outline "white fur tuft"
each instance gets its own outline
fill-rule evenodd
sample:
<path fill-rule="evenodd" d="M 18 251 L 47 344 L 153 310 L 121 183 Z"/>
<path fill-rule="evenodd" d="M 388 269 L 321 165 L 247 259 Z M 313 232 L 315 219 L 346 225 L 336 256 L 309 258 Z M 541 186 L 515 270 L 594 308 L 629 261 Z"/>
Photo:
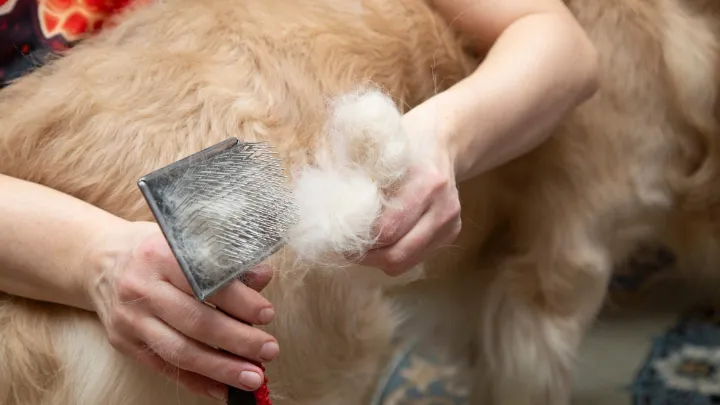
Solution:
<path fill-rule="evenodd" d="M 299 222 L 290 232 L 289 245 L 302 259 L 317 260 L 322 256 L 340 253 L 362 253 L 374 243 L 373 226 L 383 209 L 388 204 L 385 192 L 401 181 L 414 161 L 411 142 L 403 129 L 401 114 L 389 97 L 377 90 L 366 90 L 341 96 L 332 101 L 325 135 L 319 143 L 315 158 L 315 165 L 302 168 L 295 176 L 295 197 L 299 211 Z"/>
<path fill-rule="evenodd" d="M 291 245 L 302 257 L 311 258 L 330 252 L 361 252 L 373 238 L 371 232 L 373 224 L 381 210 L 381 197 L 377 185 L 365 174 L 357 170 L 333 171 L 310 167 L 304 170 L 296 186 L 295 193 L 300 219 L 290 234 Z"/>
<path fill-rule="evenodd" d="M 376 180 L 381 188 L 389 187 L 399 181 L 406 171 L 411 158 L 409 139 L 403 129 L 401 115 L 392 101 L 380 91 L 367 91 L 359 93 L 352 93 L 338 98 L 333 104 L 328 133 L 332 146 L 331 150 L 337 164 L 352 165 L 363 171 Z"/>

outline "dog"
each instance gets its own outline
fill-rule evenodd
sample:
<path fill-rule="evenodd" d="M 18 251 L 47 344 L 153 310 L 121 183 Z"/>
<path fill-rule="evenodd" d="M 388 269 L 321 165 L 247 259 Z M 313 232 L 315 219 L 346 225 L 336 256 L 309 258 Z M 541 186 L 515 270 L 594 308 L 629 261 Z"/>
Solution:
<path fill-rule="evenodd" d="M 437 277 L 418 282 L 408 294 L 432 296 L 438 319 L 453 313 L 445 327 L 434 327 L 467 340 L 454 343 L 455 347 L 475 346 L 470 404 L 536 405 L 569 404 L 571 397 L 573 361 L 582 338 L 605 301 L 613 271 L 621 267 L 639 246 L 649 243 L 667 247 L 677 258 L 673 271 L 680 277 L 709 280 L 717 263 L 718 160 L 720 65 L 720 7 L 708 1 L 614 0 L 603 2 L 570 0 L 565 2 L 593 41 L 600 54 L 600 91 L 566 118 L 548 141 L 528 154 L 461 187 L 465 236 L 461 235 L 459 245 L 476 253 L 474 257 L 448 267 L 441 256 L 425 265 Z M 426 306 L 420 313 L 427 314 L 434 309 Z"/>
<path fill-rule="evenodd" d="M 565 118 L 550 140 L 528 154 L 460 185 L 464 229 L 454 246 L 447 247 L 422 266 L 423 278 L 392 282 L 366 268 L 310 260 L 299 266 L 296 244 L 269 259 L 279 273 L 264 292 L 276 307 L 276 320 L 266 329 L 278 339 L 284 353 L 267 367 L 274 403 L 282 405 L 367 404 L 390 347 L 390 338 L 400 325 L 436 325 L 456 347 L 475 346 L 470 404 L 523 405 L 569 404 L 573 357 L 586 330 L 602 305 L 613 269 L 642 241 L 659 240 L 673 248 L 685 270 L 700 256 L 706 266 L 715 261 L 711 242 L 716 234 L 713 219 L 717 208 L 720 65 L 720 8 L 709 0 L 569 0 L 565 2 L 601 51 L 600 92 Z M 305 168 L 290 181 L 299 188 L 320 171 L 333 174 L 333 163 L 323 167 L 320 160 L 342 107 L 375 99 L 388 121 L 467 76 L 483 57 L 470 52 L 465 40 L 423 0 L 308 1 L 169 0 L 149 4 L 122 17 L 114 28 L 96 36 L 0 92 L 0 173 L 48 185 L 129 220 L 153 219 L 134 183 L 140 176 L 232 135 L 246 141 L 265 140 L 274 146 L 288 166 Z M 0 373 L 0 396 L 6 404 L 136 404 L 207 403 L 114 352 L 94 314 L 8 296 L 0 304 L 0 361 L 7 366 Z M 396 294 L 422 301 L 409 315 L 396 310 Z M 347 135 L 382 156 L 383 143 L 372 145 L 361 131 Z M 362 162 L 356 174 L 372 178 L 377 162 Z M 415 163 L 412 134 L 406 134 L 409 157 L 396 168 Z M 358 91 L 358 85 L 370 83 L 383 92 Z M 362 234 L 369 224 L 364 223 L 352 232 Z M 312 230 L 314 217 L 303 220 Z M 315 197 L 307 205 L 326 203 Z"/>

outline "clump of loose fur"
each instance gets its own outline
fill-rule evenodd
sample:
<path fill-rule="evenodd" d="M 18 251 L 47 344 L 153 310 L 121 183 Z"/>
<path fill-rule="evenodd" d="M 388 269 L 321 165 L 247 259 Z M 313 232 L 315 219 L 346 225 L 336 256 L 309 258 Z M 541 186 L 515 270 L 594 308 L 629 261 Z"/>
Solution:
<path fill-rule="evenodd" d="M 383 93 L 376 90 L 367 90 L 348 94 L 333 100 L 327 138 L 331 144 L 319 150 L 320 157 L 329 160 L 325 165 L 340 167 L 352 167 L 369 175 L 381 189 L 385 189 L 397 183 L 405 174 L 413 156 L 410 152 L 411 145 L 402 124 L 402 115 L 391 99 Z M 330 157 L 323 156 L 329 149 L 334 154 Z"/>
<path fill-rule="evenodd" d="M 316 152 L 314 165 L 301 168 L 296 175 L 294 194 L 299 214 L 299 221 L 290 232 L 289 245 L 302 259 L 316 261 L 321 257 L 342 253 L 362 253 L 375 242 L 373 227 L 383 208 L 389 204 L 386 193 L 401 182 L 418 155 L 412 152 L 412 145 L 403 127 L 401 114 L 391 99 L 381 91 L 370 89 L 346 94 L 331 101 L 329 117 L 324 136 Z"/>

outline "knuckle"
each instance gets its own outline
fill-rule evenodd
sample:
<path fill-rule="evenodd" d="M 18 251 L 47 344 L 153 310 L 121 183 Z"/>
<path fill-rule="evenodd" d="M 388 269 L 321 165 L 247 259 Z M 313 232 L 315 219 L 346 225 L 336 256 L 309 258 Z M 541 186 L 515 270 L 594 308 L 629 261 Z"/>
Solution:
<path fill-rule="evenodd" d="M 174 354 L 178 356 L 182 355 L 186 361 L 194 362 L 197 357 L 194 350 L 190 350 L 192 349 L 188 343 L 186 339 L 177 339 L 173 349 Z"/>
<path fill-rule="evenodd" d="M 129 275 L 127 275 L 118 279 L 116 286 L 117 295 L 121 302 L 126 302 L 136 300 L 144 296 L 143 287 L 143 283 L 142 283 L 134 277 Z"/>
<path fill-rule="evenodd" d="M 168 247 L 163 240 L 156 236 L 153 236 L 143 241 L 137 246 L 136 255 L 139 260 L 143 263 L 166 263 L 169 261 L 173 260 L 172 254 Z"/>
<path fill-rule="evenodd" d="M 167 361 L 168 345 L 164 340 L 160 339 L 150 339 L 143 343 L 149 352 L 155 353 L 163 359 Z"/>
<path fill-rule="evenodd" d="M 397 208 L 393 210 L 385 211 L 380 218 L 376 224 L 376 228 L 379 234 L 384 237 L 397 231 L 401 221 L 404 210 Z"/>
<path fill-rule="evenodd" d="M 453 232 L 454 236 L 456 236 L 461 233 L 462 227 L 462 220 L 458 218 L 458 219 L 455 223 L 454 227 L 453 228 Z"/>
<path fill-rule="evenodd" d="M 110 317 L 110 329 L 119 333 L 122 331 L 128 331 L 135 323 L 132 316 L 126 311 L 121 310 L 113 312 Z"/>
<path fill-rule="evenodd" d="M 165 358 L 170 364 L 187 369 L 196 370 L 198 363 L 198 357 L 195 351 L 184 339 L 174 339 L 167 343 L 167 347 L 165 350 Z"/>
<path fill-rule="evenodd" d="M 444 176 L 439 173 L 433 173 L 428 176 L 427 184 L 429 189 L 431 193 L 435 194 L 441 192 L 447 188 L 449 184 L 449 180 Z"/>
<path fill-rule="evenodd" d="M 453 224 L 459 221 L 461 212 L 459 204 L 452 202 L 445 212 L 444 218 L 445 224 Z"/>
<path fill-rule="evenodd" d="M 237 335 L 237 341 L 236 350 L 242 352 L 246 352 L 249 347 L 254 347 L 258 346 L 258 342 L 259 340 L 254 332 L 255 329 L 248 327 L 239 328 Z"/>
<path fill-rule="evenodd" d="M 158 254 L 157 247 L 152 238 L 149 238 L 140 243 L 137 247 L 135 254 L 137 258 L 144 262 L 152 262 L 158 258 Z"/>
<path fill-rule="evenodd" d="M 256 355 L 260 350 L 261 345 L 258 338 L 253 334 L 251 330 L 247 330 L 242 328 L 233 335 L 233 338 L 227 349 L 237 356 L 244 357 L 256 357 Z"/>
<path fill-rule="evenodd" d="M 386 256 L 386 261 L 388 265 L 392 267 L 401 265 L 404 262 L 406 255 L 404 251 L 397 249 L 388 252 Z"/>
<path fill-rule="evenodd" d="M 108 333 L 107 338 L 110 345 L 114 348 L 122 352 L 124 352 L 124 342 L 125 342 L 121 334 L 116 331 L 112 330 L 111 329 Z"/>
<path fill-rule="evenodd" d="M 194 330 L 201 331 L 206 331 L 206 328 L 204 328 L 204 319 L 202 311 L 194 305 L 186 305 L 182 310 L 182 315 L 189 328 Z"/>
<path fill-rule="evenodd" d="M 403 272 L 406 267 L 405 263 L 407 256 L 405 252 L 400 250 L 394 250 L 387 253 L 385 260 L 385 265 L 383 269 L 385 273 L 391 276 L 396 276 L 403 273 Z"/>
<path fill-rule="evenodd" d="M 150 350 L 158 355 L 165 361 L 171 365 L 188 369 L 188 366 L 192 366 L 195 357 L 192 349 L 185 339 L 167 335 L 162 335 L 160 336 L 156 336 L 146 342 L 147 346 Z"/>
<path fill-rule="evenodd" d="M 399 228 L 396 222 L 385 221 L 380 227 L 379 238 L 379 242 L 384 244 L 388 243 L 392 243 L 398 239 L 398 234 Z"/>

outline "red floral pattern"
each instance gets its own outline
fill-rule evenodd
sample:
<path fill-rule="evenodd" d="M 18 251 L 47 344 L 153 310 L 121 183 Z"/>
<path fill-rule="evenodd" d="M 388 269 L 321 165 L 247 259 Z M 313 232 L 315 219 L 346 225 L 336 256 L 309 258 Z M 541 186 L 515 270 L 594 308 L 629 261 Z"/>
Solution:
<path fill-rule="evenodd" d="M 67 42 L 73 42 L 81 39 L 86 35 L 99 30 L 107 19 L 129 5 L 132 0 L 38 0 L 38 17 L 41 30 L 46 39 L 61 35 Z"/>
<path fill-rule="evenodd" d="M 9 14 L 14 8 L 17 2 L 17 0 L 0 0 L 0 16 L 2 15 Z"/>
<path fill-rule="evenodd" d="M 18 77 L 42 63 L 35 55 L 45 55 L 48 51 L 58 51 L 71 47 L 74 43 L 99 30 L 112 24 L 112 17 L 132 4 L 139 4 L 148 0 L 0 0 L 0 88 L 8 80 Z"/>

